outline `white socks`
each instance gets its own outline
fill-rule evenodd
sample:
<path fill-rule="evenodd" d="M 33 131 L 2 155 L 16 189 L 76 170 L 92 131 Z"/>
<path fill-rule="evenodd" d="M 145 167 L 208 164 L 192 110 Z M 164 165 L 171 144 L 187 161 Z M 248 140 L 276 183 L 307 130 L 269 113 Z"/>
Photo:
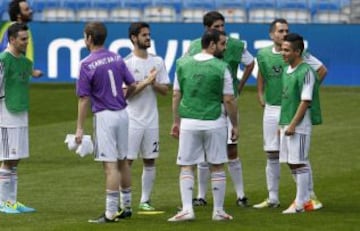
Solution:
<path fill-rule="evenodd" d="M 275 158 L 273 159 L 267 159 L 267 162 L 265 170 L 266 174 L 267 187 L 269 194 L 269 198 L 270 202 L 276 203 L 274 202 L 279 202 L 279 190 L 280 170 L 280 166 L 279 159 Z"/>
<path fill-rule="evenodd" d="M 239 159 L 237 158 L 233 160 L 229 160 L 228 165 L 228 169 L 234 186 L 237 196 L 237 198 L 243 198 L 245 195 L 244 191 L 243 178 L 242 169 L 242 165 Z"/>
<path fill-rule="evenodd" d="M 226 178 L 225 171 L 222 171 L 218 172 L 213 172 L 211 175 L 211 182 L 213 197 L 214 211 L 221 210 L 219 211 L 223 211 L 224 200 L 225 196 L 226 182 Z"/>
<path fill-rule="evenodd" d="M 150 166 L 152 167 L 143 167 L 142 180 L 142 191 L 140 203 L 141 201 L 141 203 L 149 201 L 156 175 L 156 167 L 154 166 Z"/>
<path fill-rule="evenodd" d="M 182 208 L 185 212 L 185 210 L 193 211 L 192 202 L 193 191 L 194 183 L 194 179 L 193 172 L 190 170 L 181 170 L 180 175 L 179 183 L 180 185 L 180 189 L 182 204 Z"/>

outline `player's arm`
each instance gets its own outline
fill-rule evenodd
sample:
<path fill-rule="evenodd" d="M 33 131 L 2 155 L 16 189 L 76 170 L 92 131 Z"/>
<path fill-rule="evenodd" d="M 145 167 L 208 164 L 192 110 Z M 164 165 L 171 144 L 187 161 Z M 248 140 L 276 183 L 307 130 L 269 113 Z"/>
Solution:
<path fill-rule="evenodd" d="M 257 97 L 259 102 L 262 107 L 266 106 L 265 105 L 264 96 L 264 80 L 260 71 L 258 71 L 257 80 Z"/>
<path fill-rule="evenodd" d="M 321 66 L 320 67 L 320 68 L 316 70 L 318 74 L 320 83 L 322 83 L 324 79 L 327 74 L 327 68 L 323 65 Z"/>
<path fill-rule="evenodd" d="M 310 65 L 318 74 L 320 83 L 323 81 L 327 74 L 327 69 L 325 65 L 317 58 L 311 54 L 307 51 L 303 56 L 304 61 Z"/>
<path fill-rule="evenodd" d="M 239 94 L 240 94 L 244 87 L 252 72 L 255 64 L 253 56 L 245 49 L 243 53 L 242 52 L 241 62 L 245 64 L 245 66 L 242 77 L 240 81 L 237 89 Z"/>
<path fill-rule="evenodd" d="M 87 111 L 89 106 L 90 98 L 87 96 L 80 96 L 78 102 L 78 110 L 77 127 L 75 137 L 75 139 L 76 143 L 80 144 L 82 140 L 84 127 L 85 120 L 87 115 Z"/>
<path fill-rule="evenodd" d="M 156 78 L 152 85 L 153 89 L 158 93 L 165 96 L 166 95 L 167 95 L 169 88 L 169 82 L 170 82 L 168 74 L 163 61 L 162 60 L 162 64 L 157 74 L 157 77 L 159 78 Z"/>
<path fill-rule="evenodd" d="M 224 79 L 223 98 L 223 102 L 227 115 L 229 118 L 232 125 L 232 129 L 231 140 L 234 140 L 233 141 L 238 139 L 238 113 L 236 99 L 234 96 L 232 86 L 232 80 L 230 72 L 227 69 L 224 74 Z"/>
<path fill-rule="evenodd" d="M 290 136 L 294 134 L 295 133 L 295 129 L 296 127 L 302 120 L 311 103 L 311 101 L 307 100 L 302 100 L 299 105 L 297 109 L 296 113 L 293 118 L 286 131 L 285 130 L 285 135 Z"/>
<path fill-rule="evenodd" d="M 180 118 L 178 110 L 182 94 L 181 96 L 181 94 L 180 90 L 178 90 L 174 89 L 173 92 L 172 102 L 172 106 L 173 122 L 170 134 L 175 138 L 178 138 L 179 136 L 180 122 Z"/>

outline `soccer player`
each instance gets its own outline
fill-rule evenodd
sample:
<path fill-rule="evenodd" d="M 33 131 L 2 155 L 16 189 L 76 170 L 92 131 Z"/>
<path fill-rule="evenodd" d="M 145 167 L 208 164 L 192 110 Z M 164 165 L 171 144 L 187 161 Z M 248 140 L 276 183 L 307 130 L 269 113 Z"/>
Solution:
<path fill-rule="evenodd" d="M 106 188 L 106 206 L 105 213 L 98 218 L 88 222 L 99 223 L 115 222 L 122 218 L 130 217 L 132 215 L 131 206 L 131 180 L 130 169 L 126 160 L 128 149 L 128 115 L 125 109 L 126 105 L 126 101 L 122 87 L 125 83 L 128 87 L 127 94 L 131 94 L 135 88 L 135 80 L 127 68 L 123 60 L 119 55 L 109 51 L 104 48 L 104 43 L 107 36 L 107 29 L 103 23 L 95 22 L 90 22 L 85 25 L 84 32 L 84 41 L 90 54 L 81 61 L 79 79 L 77 80 L 76 93 L 79 98 L 78 103 L 77 127 L 75 137 L 76 142 L 80 145 L 84 132 L 84 125 L 89 105 L 91 102 L 91 108 L 94 115 L 95 151 L 95 161 L 102 162 L 105 174 Z M 121 198 L 124 207 L 119 209 L 120 193 L 120 184 L 121 186 Z"/>
<path fill-rule="evenodd" d="M 172 108 L 173 112 L 173 122 L 171 133 L 174 137 L 179 138 L 179 145 L 177 163 L 180 167 L 180 176 L 179 176 L 182 205 L 182 210 L 167 220 L 173 222 L 191 220 L 195 219 L 192 201 L 193 188 L 194 184 L 194 175 L 193 168 L 198 164 L 206 160 L 210 165 L 212 190 L 213 194 L 213 210 L 212 219 L 216 221 L 225 220 L 231 220 L 232 216 L 227 214 L 223 208 L 226 184 L 226 177 L 223 164 L 227 162 L 226 146 L 227 134 L 226 119 L 224 115 L 222 104 L 223 104 L 232 124 L 232 128 L 231 139 L 235 141 L 238 137 L 237 116 L 237 108 L 235 100 L 231 76 L 226 63 L 215 57 L 221 56 L 226 46 L 226 36 L 224 32 L 218 31 L 213 29 L 206 31 L 202 37 L 201 42 L 203 51 L 193 56 L 185 56 L 176 61 L 176 76 L 174 81 L 173 102 Z"/>
<path fill-rule="evenodd" d="M 23 55 L 27 47 L 29 38 L 28 32 L 28 28 L 25 24 L 15 23 L 8 28 L 7 35 L 9 45 L 5 51 L 0 54 L 0 127 L 1 131 L 0 136 L 0 161 L 2 161 L 0 169 L 0 212 L 12 214 L 27 212 L 34 212 L 35 209 L 24 205 L 17 200 L 18 179 L 17 168 L 21 159 L 29 158 L 28 112 L 29 106 L 29 82 L 32 70 L 32 62 Z"/>
<path fill-rule="evenodd" d="M 280 115 L 281 95 L 282 86 L 281 77 L 285 68 L 286 64 L 281 55 L 281 46 L 284 40 L 284 36 L 288 35 L 288 24 L 286 20 L 282 18 L 274 20 L 270 25 L 269 35 L 273 41 L 273 45 L 264 48 L 259 51 L 257 55 L 257 58 L 259 69 L 257 80 L 258 98 L 261 106 L 264 107 L 263 122 L 264 149 L 267 155 L 267 162 L 265 170 L 267 184 L 267 188 L 269 192 L 268 197 L 264 201 L 253 206 L 255 208 L 280 207 L 279 196 L 279 183 L 280 175 L 279 152 L 279 144 L 278 123 Z M 327 73 L 326 67 L 316 58 L 309 53 L 304 51 L 302 55 L 303 60 L 310 65 L 313 69 L 317 71 L 319 78 L 320 83 Z M 319 209 L 322 207 L 322 203 L 317 199 L 313 189 L 312 175 L 310 163 L 308 163 L 310 174 L 309 189 L 314 207 L 314 209 Z"/>
<path fill-rule="evenodd" d="M 227 37 L 227 46 L 222 58 L 222 60 L 228 63 L 233 82 L 234 91 L 236 96 L 240 94 L 254 67 L 254 57 L 246 50 L 244 42 L 238 39 Z M 227 151 L 229 160 L 228 167 L 237 196 L 236 204 L 239 206 L 246 207 L 248 206 L 248 199 L 245 197 L 242 170 L 242 165 L 237 150 L 237 140 L 230 140 L 231 124 L 228 119 L 228 128 L 229 138 L 227 144 Z M 205 162 L 198 165 L 198 193 L 197 198 L 195 198 L 193 202 L 195 206 L 199 206 L 206 205 L 205 195 L 206 195 L 209 173 L 209 169 L 207 163 Z M 203 17 L 203 23 L 205 30 L 214 29 L 221 31 L 224 31 L 225 19 L 223 15 L 216 11 L 207 12 Z M 201 52 L 201 39 L 197 39 L 192 42 L 187 53 L 189 55 L 193 55 Z M 245 68 L 240 83 L 237 77 L 238 68 L 240 63 L 244 64 Z"/>
<path fill-rule="evenodd" d="M 4 31 L 2 38 L 0 41 L 0 51 L 1 51 L 5 50 L 8 45 L 8 40 L 6 31 L 9 26 L 13 23 L 15 22 L 27 24 L 27 23 L 32 21 L 32 10 L 26 0 L 13 0 L 9 2 L 8 11 L 8 12 L 11 22 L 5 23 L 1 29 L 1 31 Z M 28 46 L 25 52 L 24 51 L 25 56 L 33 62 L 33 48 L 32 46 Z M 36 77 L 40 77 L 43 74 L 41 70 L 34 69 L 32 72 L 32 76 Z M 29 44 L 33 44 L 32 38 L 30 30 L 28 30 L 29 38 Z"/>
<path fill-rule="evenodd" d="M 124 59 L 127 66 L 137 82 L 143 87 L 138 86 L 132 96 L 128 98 L 128 104 L 127 111 L 129 115 L 129 150 L 127 158 L 131 167 L 133 161 L 139 156 L 143 159 L 142 186 L 141 197 L 139 207 L 140 210 L 151 211 L 156 209 L 150 203 L 150 198 L 156 174 L 155 160 L 159 155 L 159 118 L 157 107 L 157 92 L 161 95 L 166 95 L 168 91 L 168 85 L 170 81 L 162 58 L 153 54 L 148 54 L 147 49 L 151 46 L 150 28 L 149 24 L 144 22 L 133 22 L 129 28 L 129 37 L 134 46 L 132 53 Z M 156 72 L 156 77 L 153 81 L 149 82 L 147 78 L 152 72 Z"/>
<path fill-rule="evenodd" d="M 309 64 L 303 62 L 302 55 L 304 48 L 303 38 L 297 34 L 289 34 L 284 37 L 284 40 L 281 46 L 283 58 L 289 65 L 284 70 L 282 78 L 282 89 L 281 108 L 279 124 L 280 126 L 280 163 L 287 163 L 290 168 L 296 183 L 296 197 L 294 202 L 290 205 L 288 209 L 284 210 L 282 214 L 289 214 L 313 210 L 313 205 L 310 199 L 309 183 L 310 177 L 310 172 L 308 164 L 309 160 L 310 136 L 311 138 L 312 125 L 316 125 L 322 122 L 318 89 L 319 85 L 319 81 L 316 77 L 316 73 Z"/>

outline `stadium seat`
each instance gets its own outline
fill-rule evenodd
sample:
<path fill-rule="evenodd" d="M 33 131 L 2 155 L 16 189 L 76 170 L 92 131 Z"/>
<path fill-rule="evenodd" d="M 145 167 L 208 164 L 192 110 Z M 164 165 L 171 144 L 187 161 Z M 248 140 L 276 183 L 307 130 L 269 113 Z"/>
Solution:
<path fill-rule="evenodd" d="M 198 23 L 203 21 L 203 15 L 210 10 L 206 9 L 194 8 L 189 8 L 191 9 L 183 9 L 181 13 L 182 21 L 186 23 L 193 23 L 197 22 Z"/>
<path fill-rule="evenodd" d="M 42 12 L 41 13 L 41 20 L 44 21 L 75 21 L 76 19 L 75 11 L 72 9 L 67 8 L 63 8 L 57 7 L 59 8 L 44 8 Z"/>
<path fill-rule="evenodd" d="M 76 11 L 80 10 L 81 9 L 90 9 L 92 7 L 92 3 L 91 0 L 62 0 L 62 6 L 67 7 L 65 8 L 70 8 Z"/>
<path fill-rule="evenodd" d="M 246 1 L 244 0 L 215 0 L 215 7 L 218 8 L 245 8 L 246 6 Z"/>
<path fill-rule="evenodd" d="M 213 10 L 216 8 L 214 0 L 183 0 L 182 10 L 183 9 L 198 9 L 209 10 Z"/>
<path fill-rule="evenodd" d="M 142 10 L 147 6 L 148 6 L 152 5 L 153 1 L 151 0 L 122 0 L 121 3 L 121 7 L 128 8 L 136 8 Z M 107 0 L 103 0 L 105 1 Z"/>
<path fill-rule="evenodd" d="M 307 9 L 283 9 L 285 8 L 278 10 L 278 16 L 284 18 L 289 22 L 287 23 L 310 23 L 311 21 L 311 12 Z"/>
<path fill-rule="evenodd" d="M 148 6 L 144 8 L 144 21 L 151 22 L 175 22 L 177 18 L 177 14 L 176 13 L 175 8 L 174 8 L 170 6 Z"/>
<path fill-rule="evenodd" d="M 109 19 L 109 15 L 107 10 L 102 8 L 81 8 L 76 10 L 76 19 L 79 21 L 106 21 Z"/>
<path fill-rule="evenodd" d="M 310 4 L 312 12 L 312 14 L 314 14 L 320 11 L 339 11 L 340 9 L 340 1 L 338 0 L 315 0 Z"/>
<path fill-rule="evenodd" d="M 278 11 L 278 16 L 284 18 L 290 23 L 310 23 L 311 21 L 311 9 L 307 2 L 308 1 L 300 0 L 280 0 L 282 1 L 278 1 L 277 7 Z"/>
<path fill-rule="evenodd" d="M 215 10 L 215 4 L 214 0 L 183 0 L 183 2 L 181 14 L 182 21 L 187 23 L 196 22 L 202 22 L 203 20 L 203 15 L 207 12 L 213 10 Z"/>
<path fill-rule="evenodd" d="M 313 22 L 316 23 L 336 23 L 334 24 L 342 23 L 346 23 L 350 22 L 350 20 L 349 15 L 343 14 L 341 12 L 329 11 L 320 11 L 316 13 L 315 13 L 313 17 Z"/>
<path fill-rule="evenodd" d="M 96 8 L 103 8 L 109 10 L 123 6 L 120 4 L 122 4 L 121 1 L 117 0 L 92 0 L 91 5 Z"/>
<path fill-rule="evenodd" d="M 142 20 L 142 11 L 141 9 L 133 8 L 126 8 L 120 7 L 122 8 L 115 8 L 111 10 L 110 9 L 109 21 L 118 22 L 127 22 L 138 21 Z"/>
<path fill-rule="evenodd" d="M 247 22 L 247 13 L 245 8 L 217 8 L 218 11 L 224 16 L 227 23 L 243 23 Z"/>
<path fill-rule="evenodd" d="M 248 14 L 248 22 L 253 23 L 269 23 L 274 19 L 277 17 L 276 3 L 275 0 L 252 0 L 247 2 Z"/>
<path fill-rule="evenodd" d="M 247 21 L 250 23 L 269 23 L 274 20 L 277 16 L 277 11 L 273 8 L 254 8 L 249 10 L 248 15 L 249 20 Z"/>

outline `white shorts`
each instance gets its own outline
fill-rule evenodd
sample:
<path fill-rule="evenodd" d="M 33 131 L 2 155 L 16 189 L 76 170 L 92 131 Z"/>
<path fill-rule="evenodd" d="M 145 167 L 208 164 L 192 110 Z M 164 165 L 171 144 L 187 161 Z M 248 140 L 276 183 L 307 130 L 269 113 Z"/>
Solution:
<path fill-rule="evenodd" d="M 226 115 L 227 123 L 227 132 L 228 136 L 227 137 L 227 144 L 237 144 L 238 142 L 238 140 L 233 141 L 232 139 L 231 141 L 232 133 L 232 125 L 229 117 L 227 116 Z M 238 117 L 239 119 L 239 115 L 238 113 Z M 238 122 L 239 124 L 239 121 Z"/>
<path fill-rule="evenodd" d="M 9 128 L 5 127 L 1 127 L 0 130 L 0 161 L 9 160 L 15 160 L 27 158 L 29 157 L 29 144 L 28 127 Z"/>
<path fill-rule="evenodd" d="M 285 127 L 281 128 L 280 133 L 280 162 L 282 163 L 297 164 L 307 164 L 309 160 L 310 138 L 311 135 L 307 134 L 295 133 L 294 135 L 290 136 L 285 136 L 285 131 L 287 127 L 286 125 Z"/>
<path fill-rule="evenodd" d="M 279 151 L 280 140 L 279 139 L 279 127 L 278 123 L 279 123 L 281 107 L 280 106 L 266 105 L 265 105 L 263 117 L 263 128 L 264 150 L 267 151 Z"/>
<path fill-rule="evenodd" d="M 184 130 L 180 129 L 179 146 L 178 154 L 177 159 L 177 164 L 185 166 L 194 165 L 201 163 L 206 161 L 211 164 L 220 164 L 228 162 L 227 153 L 227 149 L 226 145 L 227 137 L 227 130 L 226 126 L 221 128 L 206 130 Z"/>
<path fill-rule="evenodd" d="M 144 159 L 154 159 L 158 157 L 159 155 L 159 129 L 156 128 L 152 129 L 150 129 L 130 128 L 129 131 L 129 142 L 128 146 L 129 150 L 128 152 L 127 159 L 134 160 L 139 156 Z"/>
<path fill-rule="evenodd" d="M 95 113 L 94 118 L 94 130 L 95 132 L 94 137 L 95 149 L 94 147 L 95 159 L 97 161 L 114 162 L 125 159 L 128 153 L 128 115 L 126 110 L 121 110 L 115 111 L 106 110 Z"/>

